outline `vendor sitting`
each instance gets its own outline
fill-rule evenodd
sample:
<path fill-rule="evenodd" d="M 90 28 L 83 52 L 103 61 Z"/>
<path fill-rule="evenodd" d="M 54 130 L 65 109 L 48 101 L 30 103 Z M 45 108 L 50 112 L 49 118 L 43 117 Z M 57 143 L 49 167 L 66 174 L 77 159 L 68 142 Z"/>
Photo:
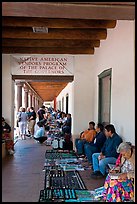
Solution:
<path fill-rule="evenodd" d="M 7 122 L 5 120 L 3 116 L 2 118 L 2 139 L 5 143 L 6 149 L 8 154 L 13 155 L 14 153 L 14 144 L 13 140 L 11 136 L 11 128 Z"/>
<path fill-rule="evenodd" d="M 62 131 L 64 134 L 67 133 L 71 134 L 71 114 L 68 113 L 67 115 L 67 119 L 65 121 L 62 126 Z"/>
<path fill-rule="evenodd" d="M 114 167 L 111 171 L 112 176 L 115 172 L 116 174 L 116 170 L 120 172 L 120 173 L 117 179 L 111 178 L 110 174 L 107 176 L 104 184 L 104 188 L 103 197 L 104 201 L 109 202 L 117 202 L 134 201 L 134 186 L 135 168 L 135 152 L 131 145 L 128 143 L 124 142 L 120 144 L 117 150 L 118 153 L 120 153 L 120 159 L 118 158 L 117 160 L 116 167 Z"/>
<path fill-rule="evenodd" d="M 96 135 L 95 127 L 95 123 L 92 121 L 90 122 L 89 123 L 89 128 L 81 133 L 80 136 L 80 138 L 76 138 L 75 143 L 76 148 L 77 152 L 77 155 L 80 156 L 85 156 L 84 151 L 84 145 L 87 143 L 93 142 Z"/>

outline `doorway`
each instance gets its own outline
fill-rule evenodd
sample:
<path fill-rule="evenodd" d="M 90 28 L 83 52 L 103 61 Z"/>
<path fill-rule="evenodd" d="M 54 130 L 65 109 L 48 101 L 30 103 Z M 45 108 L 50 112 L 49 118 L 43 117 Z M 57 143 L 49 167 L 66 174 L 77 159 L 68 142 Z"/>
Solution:
<path fill-rule="evenodd" d="M 98 121 L 104 124 L 105 125 L 110 123 L 110 115 L 111 99 L 111 82 L 112 68 L 105 70 L 100 74 L 98 75 L 99 91 L 99 97 L 98 114 Z"/>
<path fill-rule="evenodd" d="M 68 114 L 68 103 L 69 97 L 67 93 L 66 98 L 66 114 Z"/>

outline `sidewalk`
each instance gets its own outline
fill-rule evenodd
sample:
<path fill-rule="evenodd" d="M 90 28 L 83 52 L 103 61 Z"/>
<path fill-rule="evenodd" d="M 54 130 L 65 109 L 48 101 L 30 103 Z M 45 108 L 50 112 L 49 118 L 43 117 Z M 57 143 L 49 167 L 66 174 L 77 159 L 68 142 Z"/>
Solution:
<path fill-rule="evenodd" d="M 45 172 L 41 170 L 43 170 L 45 159 L 45 154 L 46 150 L 51 149 L 51 146 L 46 146 L 45 144 L 41 144 L 37 143 L 34 139 L 30 138 L 26 137 L 28 138 L 25 140 L 18 140 L 15 146 L 15 154 L 12 156 L 8 156 L 3 160 L 2 165 L 2 202 L 38 202 L 40 190 L 44 189 L 44 184 Z M 86 169 L 88 170 L 81 171 L 79 172 L 87 188 L 87 189 L 92 190 L 101 186 L 104 184 L 104 179 L 98 179 L 97 181 L 90 178 L 91 173 L 92 169 Z"/>

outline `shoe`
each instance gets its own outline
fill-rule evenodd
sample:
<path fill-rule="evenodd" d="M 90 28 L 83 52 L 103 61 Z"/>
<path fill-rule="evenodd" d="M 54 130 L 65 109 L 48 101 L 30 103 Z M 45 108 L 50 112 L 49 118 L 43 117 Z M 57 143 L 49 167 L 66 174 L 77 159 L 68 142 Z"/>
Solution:
<path fill-rule="evenodd" d="M 86 169 L 91 169 L 91 166 L 87 164 L 88 165 L 81 165 Z"/>
<path fill-rule="evenodd" d="M 84 158 L 86 156 L 83 154 L 77 154 L 77 157 L 80 158 Z"/>
<path fill-rule="evenodd" d="M 96 171 L 91 174 L 92 175 L 100 175 L 102 173 L 100 171 Z"/>
<path fill-rule="evenodd" d="M 31 137 L 31 134 L 26 134 L 27 137 Z"/>
<path fill-rule="evenodd" d="M 91 174 L 91 178 L 96 179 L 105 177 L 104 176 L 100 171 L 96 171 Z"/>

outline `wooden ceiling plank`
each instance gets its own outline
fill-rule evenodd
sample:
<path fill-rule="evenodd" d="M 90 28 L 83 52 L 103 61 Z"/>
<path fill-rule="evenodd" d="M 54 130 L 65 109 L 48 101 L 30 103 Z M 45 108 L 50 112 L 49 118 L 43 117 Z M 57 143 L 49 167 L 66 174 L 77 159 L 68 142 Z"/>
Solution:
<path fill-rule="evenodd" d="M 39 89 L 39 85 L 35 86 L 34 84 L 34 88 L 42 92 L 46 91 L 50 92 L 51 90 L 55 91 L 62 88 L 63 87 L 65 86 L 53 87 L 48 87 L 45 85 L 43 85 L 43 88 Z"/>
<path fill-rule="evenodd" d="M 2 49 L 2 53 L 8 54 L 12 53 L 21 54 L 94 54 L 94 48 L 88 47 L 81 47 L 77 48 L 77 46 L 74 50 L 74 47 L 63 47 L 65 48 L 59 47 L 52 47 L 46 48 L 48 49 L 41 47 L 43 48 L 34 48 L 26 47 L 28 48 L 12 47 L 3 47 Z"/>
<path fill-rule="evenodd" d="M 116 25 L 116 20 L 98 20 L 92 19 L 94 20 L 88 19 L 57 19 L 33 17 L 28 17 L 30 18 L 24 17 L 3 17 L 2 20 L 2 25 L 5 26 L 22 27 L 40 27 L 57 28 L 84 28 L 114 28 Z"/>
<path fill-rule="evenodd" d="M 47 75 L 31 75 L 31 77 L 30 79 L 30 75 L 12 75 L 12 79 L 15 80 L 25 80 L 25 81 L 30 83 L 35 82 L 39 82 L 37 83 L 42 82 L 51 82 L 49 83 L 56 82 L 72 82 L 74 80 L 74 76 L 62 75 L 63 76 L 59 75 L 51 75 L 53 76 Z"/>
<path fill-rule="evenodd" d="M 100 45 L 100 41 L 98 40 L 59 40 L 61 39 L 55 40 L 40 40 L 33 39 L 35 40 L 27 39 L 3 39 L 2 42 L 2 46 L 5 47 L 74 47 L 99 47 Z"/>
<path fill-rule="evenodd" d="M 55 82 L 51 81 L 53 82 L 29 82 L 29 84 L 33 89 L 34 90 L 39 94 L 44 101 L 50 101 L 54 100 L 55 97 L 58 96 L 59 93 L 67 86 L 68 82 Z"/>
<path fill-rule="evenodd" d="M 35 90 L 39 92 L 43 92 L 44 94 L 45 91 L 50 92 L 51 91 L 55 91 L 59 89 L 61 89 L 65 86 L 55 87 L 48 87 L 44 86 L 43 88 L 39 88 L 39 84 L 38 86 L 33 86 Z"/>
<path fill-rule="evenodd" d="M 45 81 L 47 82 L 39 82 L 41 83 L 37 82 L 30 82 L 29 84 L 36 86 L 39 85 L 40 87 L 47 86 L 61 86 L 62 84 L 66 84 L 69 82 L 56 81 L 57 82 L 52 81 L 51 83 L 51 81 L 49 82 Z"/>
<path fill-rule="evenodd" d="M 107 30 L 105 29 L 86 29 L 82 30 L 78 29 L 50 29 L 48 33 L 33 33 L 31 29 L 27 28 L 21 29 L 14 29 L 11 27 L 6 27 L 6 29 L 3 29 L 2 36 L 4 38 L 15 38 L 32 39 L 77 39 L 81 40 L 82 39 L 89 40 L 93 40 L 106 39 L 107 35 Z"/>
<path fill-rule="evenodd" d="M 80 3 L 75 4 L 71 3 L 53 2 L 54 3 L 44 2 L 2 2 L 2 16 L 16 16 L 37 17 L 58 18 L 70 18 L 97 19 L 102 19 L 129 20 L 134 20 L 135 18 L 135 2 L 131 2 L 134 4 L 128 4 L 128 5 L 123 2 L 123 4 L 122 5 L 117 3 L 116 5 L 112 5 L 112 3 L 107 2 L 107 4 L 102 5 L 89 3 L 84 4 L 83 2 L 82 6 Z"/>

